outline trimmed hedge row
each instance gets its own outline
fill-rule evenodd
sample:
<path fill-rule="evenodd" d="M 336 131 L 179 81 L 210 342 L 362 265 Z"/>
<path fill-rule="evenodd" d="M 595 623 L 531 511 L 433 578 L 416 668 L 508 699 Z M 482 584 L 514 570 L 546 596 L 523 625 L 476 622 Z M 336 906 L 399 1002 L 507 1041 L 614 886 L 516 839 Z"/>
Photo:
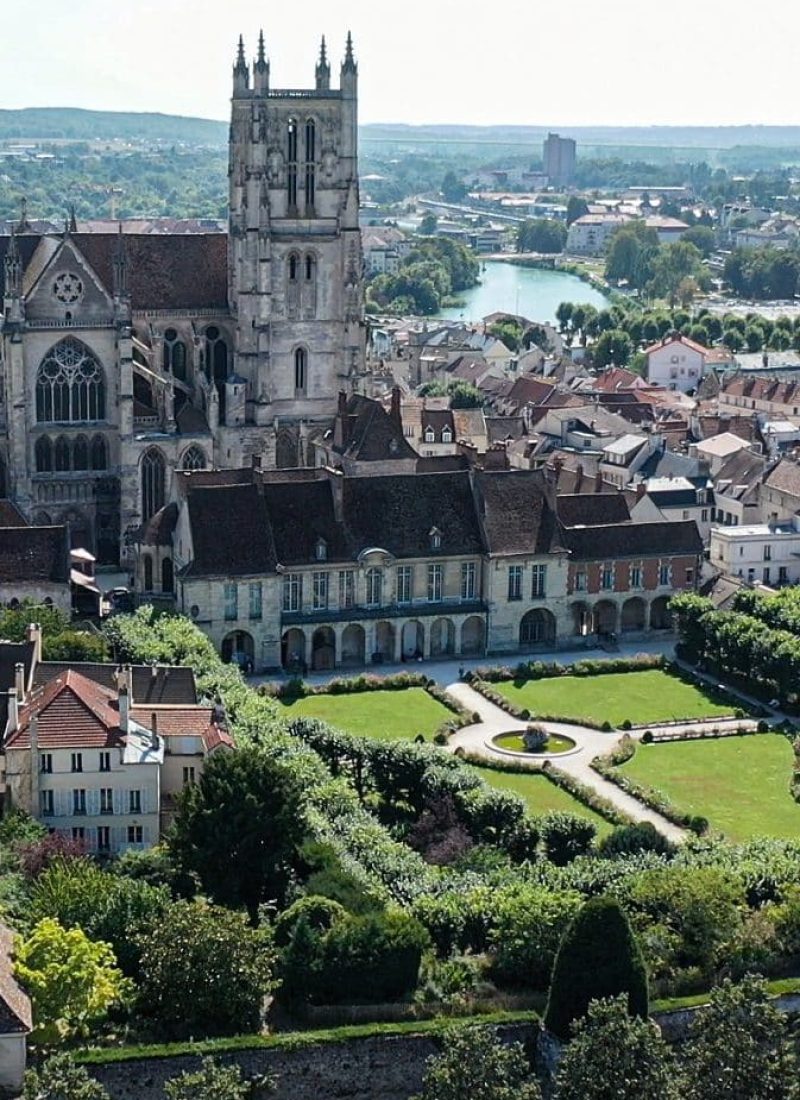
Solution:
<path fill-rule="evenodd" d="M 486 682 L 521 681 L 560 677 L 566 675 L 593 676 L 667 667 L 669 663 L 663 655 L 640 654 L 628 658 L 586 659 L 567 665 L 557 662 L 545 662 L 539 661 L 521 662 L 514 666 L 485 666 L 466 673 L 463 679 L 471 684 L 475 679 Z"/>
<path fill-rule="evenodd" d="M 699 836 L 705 835 L 709 828 L 709 821 L 700 815 L 691 815 L 679 809 L 663 792 L 640 783 L 620 773 L 617 769 L 618 765 L 630 759 L 636 751 L 635 741 L 630 740 L 631 752 L 626 745 L 621 759 L 618 754 L 621 747 L 607 757 L 595 757 L 591 762 L 591 767 L 603 777 L 645 805 L 676 825 L 687 829 Z"/>

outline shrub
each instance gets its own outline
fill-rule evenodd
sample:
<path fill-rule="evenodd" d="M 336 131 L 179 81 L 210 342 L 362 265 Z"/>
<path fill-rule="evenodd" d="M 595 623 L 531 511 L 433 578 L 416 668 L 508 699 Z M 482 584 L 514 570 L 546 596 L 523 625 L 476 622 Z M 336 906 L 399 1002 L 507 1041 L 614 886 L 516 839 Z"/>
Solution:
<path fill-rule="evenodd" d="M 493 976 L 506 985 L 545 988 L 565 929 L 580 907 L 580 895 L 572 891 L 556 891 L 546 887 L 531 887 L 523 890 L 516 895 L 500 900 L 496 906 L 489 940 Z"/>
<path fill-rule="evenodd" d="M 768 722 L 761 718 L 757 725 L 757 732 L 762 733 L 769 732 L 770 726 Z"/>
<path fill-rule="evenodd" d="M 631 720 L 626 718 L 620 724 L 620 728 L 627 731 L 632 729 L 632 724 Z"/>
<path fill-rule="evenodd" d="M 109 1100 L 109 1094 L 103 1086 L 92 1078 L 84 1067 L 76 1065 L 68 1053 L 60 1053 L 52 1056 L 40 1066 L 26 1070 L 22 1100 Z"/>
<path fill-rule="evenodd" d="M 654 739 L 653 730 L 648 729 L 643 732 L 640 740 L 642 744 L 651 744 Z"/>
<path fill-rule="evenodd" d="M 53 864 L 80 860 L 87 855 L 85 842 L 53 832 L 25 843 L 17 844 L 17 850 L 21 870 L 28 878 L 36 879 Z"/>
<path fill-rule="evenodd" d="M 523 732 L 522 737 L 526 752 L 533 753 L 538 753 L 544 750 L 548 741 L 548 733 L 544 728 L 530 724 Z"/>
<path fill-rule="evenodd" d="M 646 1020 L 648 1013 L 648 992 L 646 971 L 639 947 L 627 917 L 616 900 L 608 897 L 598 897 L 586 902 L 565 933 L 556 957 L 544 1023 L 549 1030 L 564 1040 L 569 1039 L 572 1022 L 584 1017 L 592 1000 L 626 995 L 629 1014 Z"/>
<path fill-rule="evenodd" d="M 601 854 L 611 858 L 621 855 L 629 855 L 648 851 L 671 856 L 675 850 L 674 845 L 666 838 L 649 822 L 642 822 L 616 828 L 599 842 L 598 848 Z"/>
<path fill-rule="evenodd" d="M 611 732 L 614 728 L 609 720 L 604 720 L 601 725 L 601 730 L 604 732 Z"/>
<path fill-rule="evenodd" d="M 593 823 L 569 812 L 554 812 L 543 816 L 540 826 L 546 856 L 554 863 L 560 866 L 565 866 L 578 856 L 587 853 L 596 835 L 596 829 Z"/>
<path fill-rule="evenodd" d="M 300 920 L 304 919 L 314 932 L 324 934 L 339 920 L 347 915 L 347 911 L 340 903 L 327 897 L 316 895 L 301 897 L 277 917 L 274 927 L 275 941 L 277 947 L 283 948 L 289 943 Z"/>

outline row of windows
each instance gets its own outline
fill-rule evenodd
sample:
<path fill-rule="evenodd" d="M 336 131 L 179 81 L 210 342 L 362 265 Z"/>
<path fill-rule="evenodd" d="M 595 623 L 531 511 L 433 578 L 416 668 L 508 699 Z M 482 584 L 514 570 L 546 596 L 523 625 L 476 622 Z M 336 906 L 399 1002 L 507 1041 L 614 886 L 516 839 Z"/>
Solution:
<path fill-rule="evenodd" d="M 508 601 L 518 601 L 523 599 L 523 565 L 511 565 L 508 572 Z M 532 565 L 531 572 L 532 576 L 531 585 L 531 599 L 543 598 L 546 593 L 547 566 L 543 564 Z"/>
<path fill-rule="evenodd" d="M 95 832 L 95 844 L 98 852 L 109 852 L 111 848 L 111 826 L 97 826 Z M 144 833 L 142 825 L 128 825 L 126 833 L 127 843 L 131 845 L 142 845 Z M 72 839 L 78 841 L 87 841 L 88 839 L 86 827 L 76 826 L 71 829 Z"/>
<path fill-rule="evenodd" d="M 224 587 L 224 618 L 229 621 L 236 621 L 239 617 L 239 586 L 235 583 L 226 583 Z M 262 586 L 260 582 L 251 582 L 248 586 L 248 616 L 250 620 L 256 621 L 262 619 Z"/>
<path fill-rule="evenodd" d="M 41 436 L 35 443 L 35 465 L 38 472 L 103 471 L 108 468 L 108 458 L 106 442 L 102 435 L 97 434 L 90 438 L 83 435 L 72 437 L 60 435 L 54 440 L 47 436 Z"/>
<path fill-rule="evenodd" d="M 111 815 L 115 813 L 137 815 L 142 813 L 142 791 L 137 789 L 121 791 L 110 788 L 89 791 L 87 800 L 87 789 L 79 788 L 71 791 L 71 814 L 78 816 L 92 814 Z M 40 791 L 40 807 L 42 816 L 54 816 L 56 811 L 55 797 L 56 792 L 50 789 Z M 65 810 L 65 805 L 59 808 Z"/>
<path fill-rule="evenodd" d="M 111 770 L 111 752 L 104 750 L 98 753 L 97 760 L 97 770 L 101 772 L 107 772 Z M 53 753 L 42 752 L 40 756 L 40 771 L 44 774 L 53 774 Z M 84 752 L 77 751 L 71 753 L 71 772 L 84 772 Z"/>
<path fill-rule="evenodd" d="M 387 586 L 386 570 L 379 568 L 370 568 L 365 571 L 365 607 L 380 607 L 386 602 Z M 303 605 L 303 574 L 292 573 L 284 575 L 282 607 L 284 612 L 299 612 Z M 395 603 L 400 604 L 412 603 L 415 596 L 414 585 L 414 566 L 397 566 L 395 573 Z M 312 574 L 312 610 L 326 610 L 329 606 L 332 573 L 325 571 L 317 571 Z M 440 602 L 443 598 L 444 564 L 432 563 L 427 566 L 425 597 L 429 602 Z M 356 570 L 341 570 L 338 574 L 338 607 L 344 609 L 355 606 Z M 473 600 L 476 596 L 476 565 L 473 561 L 461 564 L 460 585 L 460 596 L 462 600 Z"/>
<path fill-rule="evenodd" d="M 600 569 L 600 589 L 610 591 L 614 589 L 615 579 L 615 573 L 614 566 L 607 564 Z M 628 588 L 633 589 L 643 588 L 643 570 L 640 564 L 629 565 Z M 658 575 L 658 584 L 662 587 L 669 586 L 672 582 L 672 567 L 668 564 L 660 564 Z M 584 570 L 576 572 L 574 586 L 576 591 L 588 591 L 588 574 Z M 691 576 L 686 578 L 691 581 Z"/>

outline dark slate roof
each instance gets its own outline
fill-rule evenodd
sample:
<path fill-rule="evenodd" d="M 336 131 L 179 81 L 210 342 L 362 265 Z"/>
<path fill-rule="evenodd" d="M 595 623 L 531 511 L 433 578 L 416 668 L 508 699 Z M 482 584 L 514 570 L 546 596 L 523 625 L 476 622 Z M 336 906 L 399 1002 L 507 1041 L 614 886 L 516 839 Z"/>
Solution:
<path fill-rule="evenodd" d="M 698 505 L 697 490 L 693 488 L 653 489 L 648 489 L 647 494 L 658 507 L 693 507 Z"/>
<path fill-rule="evenodd" d="M 566 494 L 557 496 L 557 506 L 558 518 L 565 527 L 590 526 L 626 522 L 630 520 L 629 508 L 623 493 L 571 494 Z"/>
<path fill-rule="evenodd" d="M 227 308 L 227 235 L 223 233 L 195 234 L 127 234 L 123 237 L 127 266 L 127 279 L 133 309 L 196 309 Z M 118 233 L 78 234 L 71 235 L 72 241 L 94 270 L 109 293 L 113 287 L 113 262 L 118 243 Z M 24 269 L 29 265 L 41 237 L 37 234 L 24 234 L 16 238 Z M 3 261 L 10 242 L 10 237 L 0 236 L 0 285 L 3 281 Z"/>
<path fill-rule="evenodd" d="M 205 413 L 187 401 L 176 414 L 176 423 L 179 433 L 183 435 L 191 435 L 208 434 L 210 430 Z"/>
<path fill-rule="evenodd" d="M 383 548 L 397 557 L 419 557 L 431 553 L 430 531 L 435 527 L 441 534 L 440 554 L 479 554 L 484 549 L 468 473 L 433 473 L 345 478 L 342 485 L 344 518 L 355 553 L 371 547 Z"/>
<path fill-rule="evenodd" d="M 69 582 L 69 555 L 68 532 L 65 526 L 45 527 L 12 527 L 0 528 L 0 583 L 30 583 L 34 582 L 65 583 Z"/>
<path fill-rule="evenodd" d="M 277 562 L 263 495 L 255 484 L 192 489 L 187 496 L 192 535 L 194 556 L 186 571 L 192 575 L 217 576 L 257 575 L 274 570 Z"/>
<path fill-rule="evenodd" d="M 277 561 L 283 565 L 306 564 L 315 560 L 318 540 L 324 539 L 327 550 L 326 560 L 350 559 L 352 555 L 343 526 L 336 521 L 331 481 L 325 480 L 294 482 L 290 481 L 265 483 L 263 490 L 267 514 L 273 537 Z"/>
<path fill-rule="evenodd" d="M 132 705 L 161 704 L 188 705 L 197 703 L 197 694 L 193 670 L 187 666 L 134 665 L 132 669 Z M 120 666 L 112 663 L 68 662 L 46 662 L 38 663 L 34 672 L 34 686 L 39 687 L 71 670 L 111 691 L 116 689 L 115 674 Z"/>
<path fill-rule="evenodd" d="M 475 475 L 476 496 L 487 547 L 491 554 L 547 553 L 561 548 L 562 544 L 556 516 L 547 499 L 543 477 L 539 471 L 513 471 L 481 472 Z"/>
<path fill-rule="evenodd" d="M 618 524 L 589 527 L 575 527 L 565 529 L 564 537 L 568 548 L 575 559 L 586 561 L 609 560 L 620 557 L 654 557 L 680 554 L 693 556 L 702 554 L 703 544 L 694 520 L 676 522 L 660 521 L 658 522 Z"/>
<path fill-rule="evenodd" d="M 404 436 L 402 428 L 377 401 L 360 395 L 353 395 L 348 399 L 345 419 L 346 441 L 342 451 L 357 461 L 384 461 L 388 459 L 416 459 L 417 455 Z"/>
<path fill-rule="evenodd" d="M 416 473 L 435 473 L 459 471 L 468 469 L 470 464 L 465 454 L 455 454 L 453 455 L 421 456 L 417 459 L 416 468 Z"/>
<path fill-rule="evenodd" d="M 28 526 L 28 522 L 13 501 L 3 497 L 0 501 L 0 528 L 9 527 L 23 527 Z"/>
<path fill-rule="evenodd" d="M 2 641 L 0 645 L 0 691 L 5 691 L 15 686 L 15 667 L 17 663 L 22 663 L 25 668 L 26 683 L 32 666 L 35 647 L 34 642 L 14 642 Z"/>
<path fill-rule="evenodd" d="M 522 417 L 492 417 L 486 416 L 486 424 L 489 443 L 501 442 L 507 439 L 521 439 L 526 433 L 525 424 Z"/>

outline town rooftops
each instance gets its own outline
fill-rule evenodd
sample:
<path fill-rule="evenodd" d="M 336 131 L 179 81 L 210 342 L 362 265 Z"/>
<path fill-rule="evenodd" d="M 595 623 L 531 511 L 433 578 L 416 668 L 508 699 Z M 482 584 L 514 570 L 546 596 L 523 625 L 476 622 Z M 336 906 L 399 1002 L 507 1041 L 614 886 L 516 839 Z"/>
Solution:
<path fill-rule="evenodd" d="M 686 348 L 705 357 L 708 353 L 709 349 L 695 341 L 683 335 L 677 335 L 673 333 L 667 335 L 661 340 L 651 345 L 644 350 L 644 354 L 648 356 L 656 352 L 677 344 Z"/>
<path fill-rule="evenodd" d="M 631 457 L 636 454 L 647 441 L 647 437 L 642 435 L 627 434 L 609 443 L 602 448 L 604 454 L 610 456 Z"/>
<path fill-rule="evenodd" d="M 22 526 L 0 528 L 0 583 L 69 583 L 69 551 L 68 530 L 66 526 L 30 527 Z"/>
<path fill-rule="evenodd" d="M 788 458 L 783 458 L 769 471 L 764 480 L 765 487 L 774 489 L 800 498 L 800 464 Z"/>
<path fill-rule="evenodd" d="M 703 543 L 694 521 L 660 521 L 656 522 L 619 524 L 593 527 L 573 527 L 565 530 L 566 545 L 574 559 L 584 561 L 601 561 L 629 557 L 662 557 L 680 555 L 699 557 L 703 551 Z"/>
<path fill-rule="evenodd" d="M 95 682 L 70 669 L 33 692 L 20 708 L 18 728 L 10 733 L 5 748 L 29 748 L 31 744 L 31 724 L 36 719 L 36 735 L 39 747 L 45 749 L 80 747 L 94 747 L 103 748 L 123 745 L 123 737 L 119 725 L 119 711 L 108 692 Z"/>

